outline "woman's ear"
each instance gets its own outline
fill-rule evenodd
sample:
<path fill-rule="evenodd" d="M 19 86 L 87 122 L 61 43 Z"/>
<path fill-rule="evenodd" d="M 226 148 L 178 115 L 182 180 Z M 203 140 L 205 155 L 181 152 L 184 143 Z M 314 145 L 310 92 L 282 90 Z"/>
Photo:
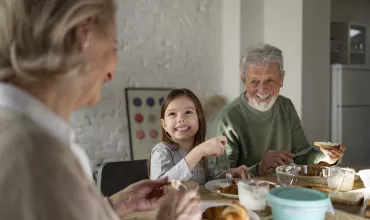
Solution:
<path fill-rule="evenodd" d="M 93 18 L 89 18 L 79 23 L 76 27 L 75 36 L 79 44 L 79 48 L 82 50 L 87 48 L 90 44 L 90 36 L 93 29 L 93 25 L 94 23 Z"/>

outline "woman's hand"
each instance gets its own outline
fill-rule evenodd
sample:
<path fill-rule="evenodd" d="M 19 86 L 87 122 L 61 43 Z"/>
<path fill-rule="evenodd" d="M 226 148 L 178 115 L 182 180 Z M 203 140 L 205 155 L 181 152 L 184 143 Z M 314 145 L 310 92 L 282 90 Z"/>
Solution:
<path fill-rule="evenodd" d="M 197 191 L 190 190 L 185 192 L 172 191 L 165 195 L 162 200 L 160 206 L 159 210 L 156 217 L 157 220 L 201 220 L 202 216 L 201 206 L 200 205 L 200 201 L 196 199 L 197 195 Z"/>
<path fill-rule="evenodd" d="M 117 193 L 119 194 L 111 197 L 118 197 L 115 199 L 110 199 L 113 208 L 120 217 L 122 217 L 130 212 L 137 211 L 144 211 L 151 210 L 157 207 L 159 202 L 157 201 L 162 197 L 163 193 L 162 187 L 167 183 L 168 179 L 166 176 L 165 178 L 158 180 L 143 180 L 133 184 L 129 186 L 123 190 Z"/>

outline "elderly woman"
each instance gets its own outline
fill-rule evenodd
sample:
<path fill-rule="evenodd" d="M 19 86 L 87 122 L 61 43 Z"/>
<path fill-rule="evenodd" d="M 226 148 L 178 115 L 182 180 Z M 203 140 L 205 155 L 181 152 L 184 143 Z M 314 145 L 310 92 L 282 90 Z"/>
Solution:
<path fill-rule="evenodd" d="M 115 200 L 107 198 L 103 199 L 91 180 L 91 172 L 88 160 L 84 152 L 75 144 L 69 143 L 74 133 L 67 122 L 72 110 L 95 104 L 99 101 L 101 86 L 114 78 L 114 70 L 117 64 L 115 10 L 113 0 L 0 0 L 0 7 L 0 197 L 0 215 L 2 219 L 66 219 L 71 220 L 118 219 L 129 212 L 154 209 L 157 205 L 161 194 L 160 188 L 166 183 L 167 179 L 156 181 L 145 180 L 132 185 L 121 191 Z M 159 210 L 157 219 L 200 219 L 201 215 L 199 202 L 195 200 L 196 192 L 190 191 L 183 194 L 171 193 L 165 196 Z"/>

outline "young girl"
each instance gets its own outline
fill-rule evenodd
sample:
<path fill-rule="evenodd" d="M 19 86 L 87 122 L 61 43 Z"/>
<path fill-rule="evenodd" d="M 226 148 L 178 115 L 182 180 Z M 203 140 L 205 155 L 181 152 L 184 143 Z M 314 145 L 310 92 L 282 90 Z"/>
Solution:
<path fill-rule="evenodd" d="M 206 133 L 206 123 L 202 106 L 199 100 L 194 93 L 187 89 L 177 89 L 170 92 L 161 107 L 162 142 L 156 145 L 153 149 L 150 157 L 148 161 L 149 173 L 150 179 L 158 179 L 168 175 L 169 180 L 174 179 L 183 181 L 192 180 L 197 182 L 203 184 L 210 180 L 215 179 L 215 175 L 208 163 L 207 156 L 213 156 L 217 157 L 224 154 L 226 139 L 224 136 L 215 137 L 207 141 L 204 141 Z M 238 168 L 231 168 L 232 173 L 236 175 L 241 175 L 245 176 L 244 172 L 247 168 L 245 165 Z"/>

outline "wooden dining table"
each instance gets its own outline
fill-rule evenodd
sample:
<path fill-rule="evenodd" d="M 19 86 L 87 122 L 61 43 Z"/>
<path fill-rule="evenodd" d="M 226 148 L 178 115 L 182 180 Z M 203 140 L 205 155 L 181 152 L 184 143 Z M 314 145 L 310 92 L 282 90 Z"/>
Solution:
<path fill-rule="evenodd" d="M 326 220 L 357 220 L 364 219 L 364 213 L 365 205 L 360 205 L 357 206 L 353 205 L 349 205 L 339 204 L 333 203 L 335 214 L 327 213 L 325 219 Z M 201 202 L 223 203 L 231 203 L 236 199 L 225 198 L 216 193 L 206 189 L 204 185 L 199 186 L 199 193 L 201 198 Z M 157 210 L 151 210 L 153 211 L 139 212 L 134 212 L 129 214 L 122 219 L 126 220 L 152 220 L 156 219 Z M 277 183 L 276 174 L 272 173 L 266 176 L 259 176 L 254 178 L 257 179 L 269 181 Z M 370 199 L 370 193 L 364 189 L 361 179 L 357 179 L 356 186 L 360 186 L 355 190 L 363 191 L 365 195 L 365 199 L 368 198 Z M 344 167 L 348 167 L 353 168 L 357 171 L 363 169 L 370 169 L 370 166 L 361 166 L 341 164 L 337 166 Z M 261 220 L 272 220 L 273 218 L 271 213 L 262 212 L 258 214 Z"/>

